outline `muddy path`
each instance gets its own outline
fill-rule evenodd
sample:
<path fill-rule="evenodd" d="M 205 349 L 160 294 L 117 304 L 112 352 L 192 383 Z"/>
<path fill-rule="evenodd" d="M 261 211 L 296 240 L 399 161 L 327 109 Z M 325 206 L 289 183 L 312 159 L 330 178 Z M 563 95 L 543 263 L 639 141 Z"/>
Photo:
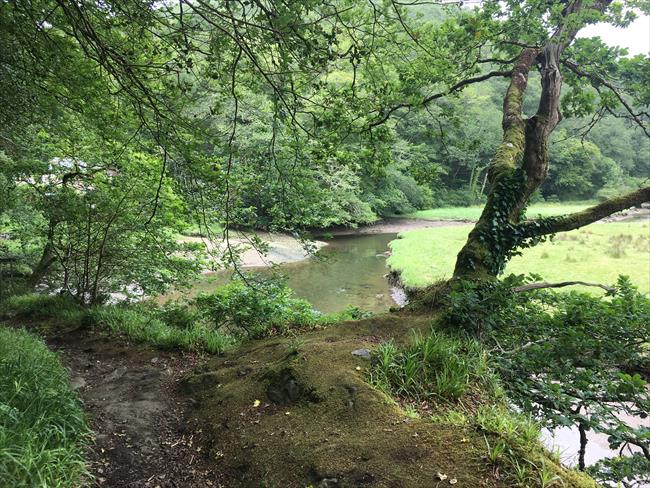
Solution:
<path fill-rule="evenodd" d="M 217 481 L 218 476 L 207 461 L 201 437 L 201 431 L 188 414 L 191 410 L 191 399 L 182 396 L 178 390 L 178 381 L 203 361 L 196 355 L 163 352 L 131 344 L 123 340 L 105 337 L 83 329 L 75 329 L 48 334 L 44 337 L 50 348 L 58 352 L 63 362 L 70 370 L 72 384 L 80 394 L 94 434 L 94 441 L 89 452 L 90 472 L 95 478 L 94 486 L 117 488 L 160 488 L 225 486 Z"/>

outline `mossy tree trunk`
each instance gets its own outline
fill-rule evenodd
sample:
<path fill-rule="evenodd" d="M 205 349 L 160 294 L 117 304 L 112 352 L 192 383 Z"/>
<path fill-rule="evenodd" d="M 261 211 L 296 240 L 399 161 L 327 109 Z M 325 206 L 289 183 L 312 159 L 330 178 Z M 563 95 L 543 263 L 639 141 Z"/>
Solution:
<path fill-rule="evenodd" d="M 527 47 L 522 50 L 514 63 L 503 105 L 503 140 L 488 168 L 489 195 L 481 216 L 458 255 L 454 272 L 453 279 L 486 280 L 493 279 L 502 272 L 508 260 L 518 248 L 534 245 L 546 235 L 576 228 L 589 224 L 615 212 L 650 200 L 650 186 L 626 195 L 612 199 L 579 213 L 562 217 L 526 221 L 523 217 L 526 206 L 531 196 L 547 177 L 549 164 L 548 153 L 548 138 L 561 120 L 560 105 L 562 78 L 560 67 L 562 53 L 574 38 L 578 30 L 568 21 L 560 25 L 543 48 Z M 542 90 L 537 111 L 531 118 L 525 118 L 523 114 L 523 100 L 527 88 L 530 71 L 535 68 L 539 70 Z M 569 4 L 564 13 L 565 20 L 582 9 L 582 1 Z M 602 2 L 601 9 L 609 2 Z"/>

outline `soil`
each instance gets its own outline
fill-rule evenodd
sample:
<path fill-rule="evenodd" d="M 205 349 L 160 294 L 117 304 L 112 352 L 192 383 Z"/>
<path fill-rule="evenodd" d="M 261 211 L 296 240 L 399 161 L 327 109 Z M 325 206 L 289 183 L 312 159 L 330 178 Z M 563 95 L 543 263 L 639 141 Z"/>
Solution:
<path fill-rule="evenodd" d="M 82 329 L 73 329 L 46 335 L 46 341 L 52 349 L 59 352 L 64 363 L 70 370 L 72 384 L 81 396 L 95 436 L 89 455 L 91 473 L 95 478 L 94 486 L 105 488 L 183 488 L 221 486 L 216 482 L 213 467 L 205 458 L 200 430 L 185 416 L 192 400 L 180 395 L 177 388 L 178 380 L 203 362 L 201 357 L 195 355 L 163 352 L 132 344 L 120 339 L 108 339 L 97 333 Z"/>

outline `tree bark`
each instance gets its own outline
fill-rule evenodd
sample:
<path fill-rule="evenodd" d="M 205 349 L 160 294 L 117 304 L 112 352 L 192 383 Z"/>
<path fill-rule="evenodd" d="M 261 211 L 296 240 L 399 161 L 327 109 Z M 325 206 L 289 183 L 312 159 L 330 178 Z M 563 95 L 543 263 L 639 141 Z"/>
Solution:
<path fill-rule="evenodd" d="M 58 223 L 57 221 L 51 220 L 48 225 L 47 240 L 40 257 L 39 261 L 33 269 L 27 281 L 28 286 L 32 291 L 41 282 L 48 272 L 53 263 L 56 261 L 56 257 L 54 245 L 54 235 L 55 229 Z"/>
<path fill-rule="evenodd" d="M 480 218 L 457 257 L 453 279 L 490 280 L 502 272 L 508 260 L 520 245 L 534 243 L 534 239 L 551 233 L 574 229 L 600 219 L 615 212 L 648 200 L 648 189 L 643 189 L 628 195 L 610 200 L 583 212 L 568 216 L 540 221 L 522 222 L 523 213 L 530 198 L 547 177 L 549 164 L 548 153 L 548 141 L 551 134 L 561 120 L 560 103 L 562 86 L 561 57 L 565 49 L 575 37 L 581 24 L 572 20 L 585 8 L 581 0 L 567 2 L 563 15 L 563 20 L 543 48 L 524 48 L 515 62 L 509 86 L 504 99 L 503 116 L 503 140 L 488 168 L 489 196 Z M 524 120 L 522 109 L 529 73 L 533 66 L 537 66 L 540 74 L 542 90 L 537 111 L 534 116 Z M 588 7 L 602 12 L 610 4 L 611 0 L 600 0 Z"/>

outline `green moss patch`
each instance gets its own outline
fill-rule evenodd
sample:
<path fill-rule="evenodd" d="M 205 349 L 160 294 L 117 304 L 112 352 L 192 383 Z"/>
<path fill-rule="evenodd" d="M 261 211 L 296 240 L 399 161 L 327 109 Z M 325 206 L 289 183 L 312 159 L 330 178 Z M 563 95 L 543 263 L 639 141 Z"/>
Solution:
<path fill-rule="evenodd" d="M 362 348 L 372 349 L 391 339 L 398 345 L 408 344 L 414 330 L 424 332 L 430 328 L 431 317 L 393 314 L 340 325 L 303 335 L 297 347 L 282 337 L 253 342 L 236 351 L 210 361 L 204 369 L 187 378 L 181 387 L 197 401 L 194 415 L 209 438 L 211 446 L 209 455 L 219 466 L 230 486 L 321 487 L 437 487 L 450 486 L 449 481 L 460 487 L 485 487 L 508 486 L 485 460 L 485 439 L 480 431 L 470 426 L 409 416 L 395 401 L 369 383 L 371 364 L 369 360 L 353 355 L 352 351 Z M 438 473 L 448 477 L 442 481 Z"/>

